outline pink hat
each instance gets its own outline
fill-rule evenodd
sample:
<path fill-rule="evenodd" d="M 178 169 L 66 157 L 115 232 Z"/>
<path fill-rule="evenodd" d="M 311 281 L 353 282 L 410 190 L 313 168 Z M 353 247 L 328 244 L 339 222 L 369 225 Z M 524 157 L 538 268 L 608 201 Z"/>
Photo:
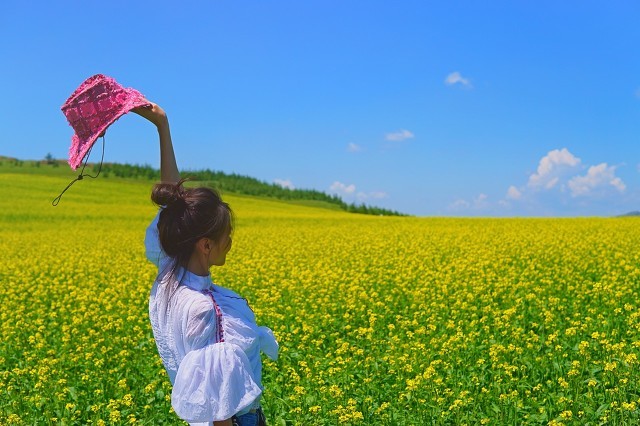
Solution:
<path fill-rule="evenodd" d="M 72 94 L 61 107 L 61 109 L 75 133 L 72 137 L 72 142 L 69 152 L 69 164 L 74 171 L 82 162 L 84 158 L 99 136 L 120 117 L 136 107 L 151 105 L 140 92 L 131 88 L 124 88 L 112 78 L 98 73 L 84 81 Z"/>

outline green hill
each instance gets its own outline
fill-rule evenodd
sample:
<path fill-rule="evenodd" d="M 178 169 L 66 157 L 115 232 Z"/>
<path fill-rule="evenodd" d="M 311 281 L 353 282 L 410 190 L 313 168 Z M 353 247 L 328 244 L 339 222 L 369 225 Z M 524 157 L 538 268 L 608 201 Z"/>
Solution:
<path fill-rule="evenodd" d="M 228 174 L 220 171 L 206 170 L 187 170 L 182 172 L 182 177 L 187 177 L 201 185 L 210 186 L 225 194 L 230 193 L 238 195 L 246 195 L 280 200 L 296 204 L 340 210 L 356 213 L 387 216 L 408 216 L 396 211 L 363 204 L 347 203 L 337 196 L 315 190 L 303 189 L 289 189 L 273 183 L 264 182 L 252 177 L 236 174 Z M 39 174 L 62 176 L 68 176 L 70 181 L 81 172 L 73 172 L 65 161 L 53 159 L 49 154 L 44 160 L 21 160 L 8 157 L 0 156 L 0 173 L 16 173 Z M 113 163 L 103 163 L 99 178 L 112 179 L 146 180 L 150 182 L 159 181 L 160 177 L 160 171 L 148 165 L 136 165 Z M 89 163 L 84 174 L 98 175 L 99 164 Z"/>

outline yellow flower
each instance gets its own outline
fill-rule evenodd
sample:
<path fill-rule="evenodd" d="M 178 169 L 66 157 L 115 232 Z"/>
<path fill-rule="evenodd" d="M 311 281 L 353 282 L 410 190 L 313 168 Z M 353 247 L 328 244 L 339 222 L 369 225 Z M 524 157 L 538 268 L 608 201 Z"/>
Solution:
<path fill-rule="evenodd" d="M 126 394 L 122 399 L 122 403 L 127 407 L 131 407 L 133 404 L 133 398 L 131 394 Z"/>
<path fill-rule="evenodd" d="M 117 422 L 121 420 L 121 415 L 120 411 L 116 410 L 112 410 L 109 414 L 109 420 L 112 422 Z"/>
<path fill-rule="evenodd" d="M 16 414 L 10 414 L 7 418 L 7 423 L 10 424 L 18 424 L 22 422 L 22 419 Z"/>
<path fill-rule="evenodd" d="M 573 414 L 571 410 L 566 410 L 561 413 L 560 416 L 563 419 L 569 419 L 571 418 Z"/>

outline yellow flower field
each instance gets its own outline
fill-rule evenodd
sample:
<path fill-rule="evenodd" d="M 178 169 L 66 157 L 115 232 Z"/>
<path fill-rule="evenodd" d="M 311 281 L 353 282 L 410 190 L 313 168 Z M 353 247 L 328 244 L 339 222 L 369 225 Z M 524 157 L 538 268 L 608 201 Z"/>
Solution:
<path fill-rule="evenodd" d="M 246 296 L 261 323 L 271 327 L 282 345 L 278 362 L 264 361 L 264 405 L 269 425 L 372 425 L 637 424 L 640 411 L 640 219 L 472 219 L 373 217 L 232 195 L 224 196 L 238 216 L 233 247 L 225 267 L 212 270 L 216 282 Z M 183 424 L 170 410 L 170 385 L 156 352 L 147 315 L 147 301 L 155 270 L 144 258 L 143 233 L 156 211 L 149 199 L 151 183 L 101 178 L 77 183 L 55 208 L 49 203 L 68 182 L 67 177 L 10 172 L 0 170 L 0 424 L 48 425 Z"/>

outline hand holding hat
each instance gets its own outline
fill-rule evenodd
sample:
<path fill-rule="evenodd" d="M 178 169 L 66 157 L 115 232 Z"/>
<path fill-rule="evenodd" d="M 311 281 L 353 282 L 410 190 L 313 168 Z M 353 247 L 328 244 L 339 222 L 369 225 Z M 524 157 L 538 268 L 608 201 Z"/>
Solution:
<path fill-rule="evenodd" d="M 149 121 L 154 124 L 158 127 L 168 124 L 168 119 L 166 114 L 164 110 L 158 105 L 152 102 L 147 101 L 150 105 L 147 107 L 138 107 L 131 110 L 133 112 L 141 116 Z"/>

